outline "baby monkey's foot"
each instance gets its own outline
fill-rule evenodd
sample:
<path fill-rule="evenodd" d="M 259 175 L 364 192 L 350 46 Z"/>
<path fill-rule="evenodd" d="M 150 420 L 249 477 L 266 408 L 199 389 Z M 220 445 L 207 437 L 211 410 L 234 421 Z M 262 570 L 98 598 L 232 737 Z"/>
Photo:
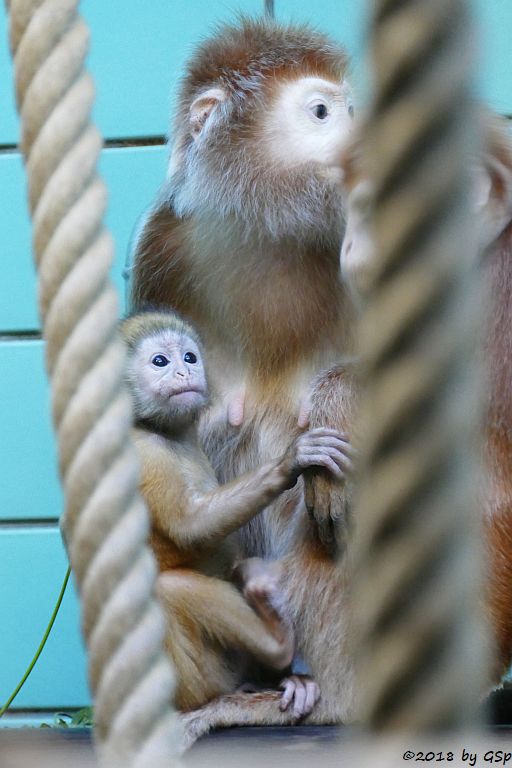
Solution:
<path fill-rule="evenodd" d="M 294 633 L 290 622 L 278 612 L 275 606 L 279 600 L 280 592 L 280 581 L 282 574 L 282 565 L 278 562 L 267 562 L 260 558 L 250 558 L 243 561 L 236 566 L 235 573 L 236 578 L 241 582 L 244 596 L 249 603 L 267 627 L 269 631 L 278 643 L 278 648 L 273 666 L 277 669 L 283 669 L 290 665 L 293 658 L 294 648 Z"/>
<path fill-rule="evenodd" d="M 317 683 L 308 675 L 290 675 L 281 681 L 279 688 L 283 690 L 283 695 L 280 704 L 280 710 L 285 711 L 293 700 L 292 712 L 295 717 L 300 718 L 310 714 L 320 697 L 320 689 Z"/>
<path fill-rule="evenodd" d="M 254 557 L 242 561 L 238 566 L 241 570 L 241 576 L 243 584 L 243 591 L 246 598 L 249 602 L 258 601 L 256 602 L 265 601 L 271 604 L 272 598 L 277 596 L 279 589 L 279 584 L 282 574 L 282 565 L 278 562 L 270 562 L 266 561 L 261 558 Z"/>

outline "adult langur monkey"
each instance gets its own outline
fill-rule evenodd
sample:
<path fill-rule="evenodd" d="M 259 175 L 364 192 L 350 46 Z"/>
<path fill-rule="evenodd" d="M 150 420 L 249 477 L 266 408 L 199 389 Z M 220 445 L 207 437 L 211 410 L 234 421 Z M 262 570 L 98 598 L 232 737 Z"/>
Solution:
<path fill-rule="evenodd" d="M 482 508 L 488 555 L 488 573 L 486 606 L 495 641 L 495 656 L 488 684 L 497 685 L 512 662 L 512 140 L 507 122 L 487 113 L 484 117 L 484 147 L 480 158 L 475 158 L 473 203 L 477 226 L 475 232 L 481 254 L 482 279 L 487 288 L 488 320 L 482 331 L 482 350 L 487 376 L 487 412 L 484 448 L 488 479 L 482 490 Z M 371 203 L 371 186 L 361 174 L 357 140 L 343 154 L 342 173 L 347 200 L 347 229 L 341 254 L 341 270 L 356 306 L 362 302 L 371 274 L 373 253 L 368 224 L 369 207 Z M 187 717 L 187 737 L 191 741 L 211 728 L 236 723 L 277 722 L 271 707 L 271 693 L 260 694 L 258 703 L 232 696 L 224 696 Z M 326 422 L 333 423 L 340 412 L 349 418 L 356 401 L 356 390 L 347 385 L 352 382 L 347 365 L 338 364 L 323 372 L 317 378 L 311 394 L 311 416 L 322 412 Z M 336 678 L 333 656 L 318 660 L 313 652 L 310 656 L 316 677 L 323 684 L 322 670 L 327 669 Z M 329 503 L 330 484 L 321 476 L 314 489 L 315 503 Z M 321 702 L 308 718 L 308 722 L 328 722 Z M 338 593 L 333 595 L 332 605 L 338 610 L 343 601 Z M 343 614 L 339 612 L 337 629 L 344 638 Z M 326 609 L 318 615 L 331 618 L 333 628 L 336 623 L 335 615 Z M 300 561 L 300 543 L 297 556 L 289 559 L 290 567 Z M 347 690 L 346 679 L 339 675 L 337 681 L 344 684 L 343 693 Z M 345 674 L 350 671 L 341 652 L 338 661 L 345 661 Z M 309 648 L 315 645 L 314 635 L 311 631 Z M 301 417 L 305 423 L 307 414 L 303 412 Z M 306 616 L 310 615 L 306 601 Z"/>
<path fill-rule="evenodd" d="M 148 303 L 174 307 L 197 327 L 203 339 L 214 390 L 219 393 L 216 404 L 201 421 L 202 443 L 221 483 L 227 482 L 281 454 L 300 431 L 297 420 L 311 380 L 321 371 L 351 355 L 353 307 L 340 276 L 339 253 L 344 231 L 343 194 L 340 188 L 339 157 L 351 131 L 353 111 L 345 51 L 323 35 L 305 27 L 283 27 L 268 21 L 242 21 L 238 26 L 226 26 L 199 47 L 189 63 L 182 85 L 167 185 L 144 224 L 136 248 L 132 302 L 134 309 Z M 330 481 L 327 502 L 306 512 L 302 480 L 240 531 L 245 555 L 284 560 L 281 609 L 293 624 L 298 651 L 321 689 L 321 698 L 311 715 L 317 723 L 347 721 L 354 705 L 351 664 L 346 649 L 346 573 L 336 567 L 335 553 L 343 551 L 350 491 L 344 481 Z M 208 712 L 188 716 L 188 739 L 208 728 L 212 711 L 220 723 L 292 722 L 289 712 L 279 712 L 279 692 L 259 694 L 237 694 L 212 703 Z M 335 427 L 343 432 L 351 420 L 354 387 L 350 370 L 338 379 L 335 402 L 327 415 L 321 389 L 312 397 L 311 426 L 329 426 L 329 416 L 335 415 Z M 320 471 L 308 479 L 311 499 Z"/>

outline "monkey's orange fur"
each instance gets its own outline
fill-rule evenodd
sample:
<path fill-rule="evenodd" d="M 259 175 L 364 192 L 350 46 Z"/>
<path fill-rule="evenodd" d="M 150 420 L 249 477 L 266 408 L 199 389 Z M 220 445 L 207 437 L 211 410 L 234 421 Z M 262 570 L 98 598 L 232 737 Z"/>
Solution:
<path fill-rule="evenodd" d="M 489 607 L 496 639 L 498 655 L 495 672 L 499 678 L 512 663 L 512 204 L 512 139 L 504 123 L 492 121 L 488 129 L 486 153 L 484 162 L 491 177 L 492 187 L 489 204 L 504 210 L 505 216 L 498 228 L 483 257 L 483 270 L 488 282 L 488 325 L 484 359 L 487 364 L 488 388 L 486 444 L 486 457 L 489 476 L 485 519 L 489 556 Z"/>

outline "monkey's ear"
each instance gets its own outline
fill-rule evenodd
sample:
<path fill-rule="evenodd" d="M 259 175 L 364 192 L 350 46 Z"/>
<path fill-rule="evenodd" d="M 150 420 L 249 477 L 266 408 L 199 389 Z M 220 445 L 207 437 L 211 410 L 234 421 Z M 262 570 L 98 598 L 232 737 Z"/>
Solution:
<path fill-rule="evenodd" d="M 190 109 L 189 118 L 190 132 L 193 138 L 197 139 L 200 135 L 205 125 L 207 120 L 212 113 L 228 96 L 222 88 L 210 88 L 195 99 L 192 103 Z"/>
<path fill-rule="evenodd" d="M 512 220 L 512 168 L 504 163 L 499 158 L 488 155 L 485 159 L 484 167 L 477 170 L 475 188 L 475 203 L 477 211 L 483 215 L 484 223 L 484 245 L 490 245 L 499 237 Z"/>

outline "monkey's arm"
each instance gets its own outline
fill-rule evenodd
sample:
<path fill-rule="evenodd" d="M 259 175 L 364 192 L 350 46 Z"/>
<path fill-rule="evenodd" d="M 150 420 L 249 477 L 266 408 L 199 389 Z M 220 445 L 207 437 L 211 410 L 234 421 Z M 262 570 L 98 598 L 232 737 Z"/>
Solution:
<path fill-rule="evenodd" d="M 350 464 L 349 454 L 350 447 L 346 440 L 335 430 L 320 428 L 299 436 L 291 445 L 283 457 L 273 462 L 269 462 L 233 481 L 206 493 L 199 492 L 192 495 L 189 510 L 180 532 L 180 546 L 196 546 L 197 542 L 205 541 L 210 544 L 220 541 L 246 523 L 267 506 L 284 491 L 292 487 L 301 473 L 310 466 L 320 467 L 341 480 Z"/>
<path fill-rule="evenodd" d="M 300 473 L 310 466 L 322 467 L 341 479 L 348 462 L 348 444 L 336 431 L 322 428 L 304 434 L 295 440 L 282 458 L 265 464 L 254 471 L 221 487 L 217 485 L 204 457 L 176 444 L 172 451 L 154 436 L 138 432 L 136 439 L 142 466 L 141 489 L 150 510 L 153 524 L 182 551 L 196 551 L 201 547 L 212 547 L 254 517 L 282 492 L 294 485 Z"/>

